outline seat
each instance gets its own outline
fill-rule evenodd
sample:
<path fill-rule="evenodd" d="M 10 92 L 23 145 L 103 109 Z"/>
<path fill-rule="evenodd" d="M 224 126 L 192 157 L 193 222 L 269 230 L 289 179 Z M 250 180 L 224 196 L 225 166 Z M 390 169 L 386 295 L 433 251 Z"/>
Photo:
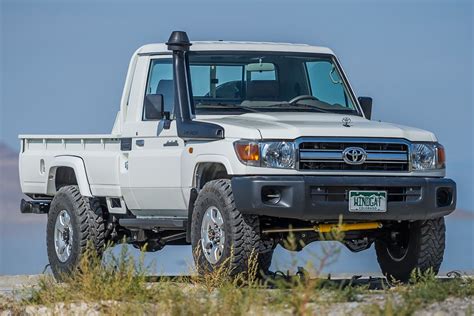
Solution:
<path fill-rule="evenodd" d="M 278 81 L 274 80 L 256 80 L 247 82 L 247 100 L 277 100 L 279 96 L 279 88 Z"/>

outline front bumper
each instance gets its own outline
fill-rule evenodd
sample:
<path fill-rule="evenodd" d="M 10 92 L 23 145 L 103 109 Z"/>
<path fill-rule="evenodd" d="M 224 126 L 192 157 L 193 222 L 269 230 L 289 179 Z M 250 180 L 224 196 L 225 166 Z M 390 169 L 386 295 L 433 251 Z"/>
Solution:
<path fill-rule="evenodd" d="M 234 176 L 232 180 L 232 188 L 236 206 L 242 213 L 266 216 L 306 220 L 329 221 L 337 221 L 341 215 L 344 220 L 421 220 L 441 217 L 450 214 L 456 208 L 456 185 L 453 180 L 441 178 L 357 176 Z M 386 190 L 388 194 L 387 212 L 354 213 L 348 210 L 348 190 Z"/>

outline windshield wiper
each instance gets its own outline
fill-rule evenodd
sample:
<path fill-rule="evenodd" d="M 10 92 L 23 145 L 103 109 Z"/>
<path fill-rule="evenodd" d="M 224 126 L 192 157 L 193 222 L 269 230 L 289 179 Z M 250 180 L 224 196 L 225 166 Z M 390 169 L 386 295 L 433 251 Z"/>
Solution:
<path fill-rule="evenodd" d="M 291 104 L 287 102 L 283 103 L 278 103 L 265 106 L 264 105 L 265 108 L 280 107 L 280 108 L 285 107 L 289 109 L 293 108 L 304 107 L 313 109 L 323 113 L 331 113 L 331 111 L 324 109 L 321 108 L 317 106 L 303 103 L 295 104 Z"/>
<path fill-rule="evenodd" d="M 215 107 L 233 109 L 240 109 L 245 110 L 251 112 L 259 112 L 259 111 L 250 107 L 243 106 L 239 105 L 223 103 L 217 103 L 207 104 L 199 103 L 195 106 L 198 107 L 198 106 L 201 108 L 210 108 Z"/>

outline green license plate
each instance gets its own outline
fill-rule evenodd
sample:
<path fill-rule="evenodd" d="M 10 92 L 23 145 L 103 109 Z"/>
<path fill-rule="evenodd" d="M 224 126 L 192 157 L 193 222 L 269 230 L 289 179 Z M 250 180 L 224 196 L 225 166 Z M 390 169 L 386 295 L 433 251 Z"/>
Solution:
<path fill-rule="evenodd" d="M 349 212 L 387 212 L 387 191 L 349 191 Z"/>

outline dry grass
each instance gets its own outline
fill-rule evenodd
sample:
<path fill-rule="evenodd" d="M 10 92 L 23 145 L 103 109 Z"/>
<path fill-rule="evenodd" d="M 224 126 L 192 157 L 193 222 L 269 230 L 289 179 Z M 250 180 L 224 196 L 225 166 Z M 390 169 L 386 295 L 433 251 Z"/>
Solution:
<path fill-rule="evenodd" d="M 383 306 L 375 305 L 369 305 L 366 309 L 366 314 L 377 315 L 411 315 L 416 311 L 433 303 L 438 302 L 442 302 L 451 297 L 460 298 L 470 298 L 474 301 L 474 279 L 470 277 L 458 277 L 450 279 L 437 279 L 435 274 L 431 270 L 424 273 L 414 270 L 412 274 L 409 285 L 396 284 L 389 293 L 387 291 L 387 298 Z"/>
<path fill-rule="evenodd" d="M 301 315 L 325 314 L 339 303 L 361 301 L 375 293 L 385 297 L 385 304 L 365 304 L 362 310 L 363 314 L 380 315 L 410 315 L 416 310 L 436 301 L 442 301 L 449 297 L 474 297 L 474 279 L 458 278 L 443 281 L 438 279 L 431 273 L 422 274 L 414 272 L 411 284 L 407 285 L 399 284 L 390 289 L 370 291 L 367 286 L 359 286 L 339 284 L 318 278 L 324 267 L 336 260 L 339 250 L 332 246 L 323 245 L 318 253 L 313 254 L 313 259 L 297 276 L 285 277 L 275 276 L 269 279 L 261 278 L 257 269 L 257 255 L 251 256 L 247 273 L 229 277 L 229 265 L 225 263 L 218 269 L 203 276 L 193 273 L 191 277 L 161 278 L 161 282 L 149 283 L 147 276 L 150 267 L 144 267 L 143 256 L 136 261 L 125 246 L 117 257 L 107 250 L 105 260 L 101 260 L 90 251 L 83 257 L 79 269 L 69 276 L 64 276 L 64 283 L 58 283 L 50 276 L 44 276 L 38 286 L 22 294 L 24 298 L 21 302 L 8 301 L 0 302 L 0 311 L 9 310 L 15 314 L 21 313 L 32 306 L 46 306 L 52 309 L 58 308 L 58 302 L 71 305 L 86 302 L 102 313 L 107 314 L 201 315 L 241 315 L 245 314 L 266 315 L 280 314 Z M 296 241 L 290 237 L 287 242 L 289 247 Z"/>

